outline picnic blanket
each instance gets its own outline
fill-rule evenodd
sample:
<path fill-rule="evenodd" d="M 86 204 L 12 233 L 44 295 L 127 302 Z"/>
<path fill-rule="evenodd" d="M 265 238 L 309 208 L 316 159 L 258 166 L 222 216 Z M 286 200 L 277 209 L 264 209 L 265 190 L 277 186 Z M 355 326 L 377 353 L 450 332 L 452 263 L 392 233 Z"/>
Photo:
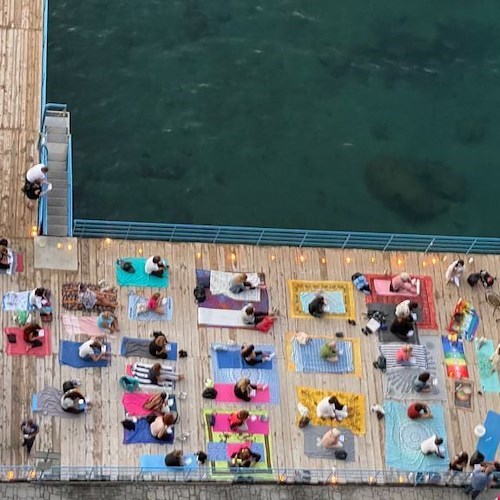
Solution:
<path fill-rule="evenodd" d="M 123 337 L 120 352 L 121 355 L 127 357 L 133 356 L 150 358 L 155 359 L 159 359 L 149 353 L 149 345 L 153 339 L 142 339 L 127 337 Z M 166 359 L 173 361 L 177 360 L 177 354 L 178 346 L 176 342 L 168 342 L 167 347 L 168 350 Z"/>
<path fill-rule="evenodd" d="M 485 461 L 494 461 L 500 440 L 500 414 L 493 411 L 488 411 L 484 425 L 486 431 L 485 435 L 478 440 L 477 448 L 485 457 Z"/>
<path fill-rule="evenodd" d="M 480 344 L 476 339 L 475 346 L 478 364 L 481 386 L 484 392 L 500 393 L 500 383 L 498 371 L 492 371 L 492 364 L 490 359 L 494 352 L 495 348 L 494 344 L 492 340 L 486 340 L 479 348 Z"/>
<path fill-rule="evenodd" d="M 139 287 L 162 288 L 167 288 L 169 283 L 169 272 L 166 268 L 162 278 L 145 273 L 145 268 L 146 258 L 128 257 L 121 260 L 131 263 L 135 270 L 135 273 L 130 273 L 123 270 L 120 266 L 115 263 L 115 272 L 118 285 L 122 286 Z"/>
<path fill-rule="evenodd" d="M 429 404 L 434 418 L 414 420 L 407 417 L 407 404 L 393 401 L 385 401 L 384 406 L 385 412 L 385 446 L 386 466 L 397 470 L 410 471 L 443 471 L 448 470 L 449 460 L 443 409 L 441 404 Z M 442 459 L 434 455 L 423 455 L 420 449 L 421 442 L 433 435 L 437 435 L 444 439 L 441 448 L 446 458 Z"/>
<path fill-rule="evenodd" d="M 379 349 L 382 355 L 384 355 L 386 359 L 386 365 L 387 369 L 405 366 L 413 366 L 423 370 L 428 368 L 427 350 L 425 346 L 419 345 L 413 345 L 412 362 L 405 365 L 397 362 L 395 357 L 397 352 L 404 346 L 408 344 L 402 343 L 386 343 L 379 345 Z"/>
<path fill-rule="evenodd" d="M 340 318 L 351 319 L 355 319 L 355 307 L 353 287 L 352 282 L 334 281 L 313 281 L 289 280 L 288 285 L 290 297 L 291 318 L 313 318 L 308 311 L 308 305 L 316 291 L 321 290 L 327 299 L 329 310 L 323 317 L 327 319 L 336 319 Z"/>
<path fill-rule="evenodd" d="M 467 362 L 465 356 L 463 343 L 460 340 L 456 342 L 451 342 L 447 336 L 441 336 L 441 339 L 443 347 L 447 377 L 456 379 L 469 378 L 469 374 L 467 366 Z"/>
<path fill-rule="evenodd" d="M 212 295 L 217 295 L 222 294 L 233 299 L 234 300 L 248 302 L 259 302 L 261 299 L 261 290 L 258 288 L 246 290 L 238 294 L 233 293 L 229 289 L 230 284 L 234 277 L 236 277 L 239 273 L 228 272 L 213 270 L 210 273 L 210 291 Z M 260 275 L 257 273 L 247 273 L 247 281 L 256 287 L 261 283 Z"/>
<path fill-rule="evenodd" d="M 67 314 L 63 314 L 62 319 L 64 328 L 69 335 L 81 335 L 79 334 L 87 335 L 91 337 L 102 337 L 106 334 L 98 328 L 97 323 L 97 318 L 93 317 L 83 317 L 75 316 Z"/>
<path fill-rule="evenodd" d="M 377 293 L 375 284 L 375 280 L 386 282 L 387 290 L 392 278 L 384 275 L 366 275 L 373 293 L 365 296 L 366 304 L 377 303 L 383 303 L 395 306 L 402 301 L 410 298 L 419 305 L 419 311 L 417 311 L 419 329 L 434 330 L 438 330 L 438 325 L 436 319 L 435 308 L 433 294 L 432 278 L 428 276 L 416 276 L 420 281 L 420 296 L 397 293 L 383 294 Z"/>
<path fill-rule="evenodd" d="M 4 338 L 5 351 L 7 355 L 16 356 L 28 355 L 29 356 L 47 356 L 51 354 L 51 330 L 44 327 L 44 336 L 39 339 L 43 342 L 43 345 L 39 347 L 32 347 L 27 351 L 29 344 L 24 341 L 23 335 L 24 329 L 15 327 L 4 328 L 5 340 Z M 9 342 L 7 337 L 10 333 L 16 336 L 16 342 L 14 343 Z"/>
<path fill-rule="evenodd" d="M 63 391 L 52 387 L 47 387 L 38 393 L 33 395 L 32 400 L 32 408 L 33 412 L 42 414 L 48 416 L 54 416 L 64 418 L 78 418 L 85 414 L 85 412 L 77 414 L 65 412 L 61 406 L 61 399 L 63 395 Z"/>
<path fill-rule="evenodd" d="M 473 306 L 470 302 L 460 299 L 456 305 L 448 327 L 448 331 L 456 334 L 466 340 L 473 340 L 477 331 L 479 324 L 479 318 L 477 313 Z"/>
<path fill-rule="evenodd" d="M 270 396 L 269 387 L 264 390 L 256 390 L 256 394 L 248 403 L 238 398 L 234 394 L 234 384 L 215 384 L 215 388 L 217 392 L 216 402 L 233 403 L 241 404 L 262 403 L 270 403 Z"/>
<path fill-rule="evenodd" d="M 21 310 L 25 311 L 29 309 L 29 303 L 28 305 L 30 291 L 23 291 L 17 292 L 13 291 L 9 291 L 3 295 L 2 303 L 2 307 L 4 311 L 16 311 Z"/>
<path fill-rule="evenodd" d="M 296 339 L 295 333 L 291 332 L 286 332 L 287 350 L 287 366 L 289 371 L 294 371 L 304 373 L 333 373 L 342 374 L 351 373 L 357 376 L 361 376 L 361 351 L 359 339 L 349 339 L 345 338 L 341 339 L 321 337 L 314 337 L 310 336 L 311 340 L 305 345 L 300 344 Z M 328 362 L 321 358 L 320 353 L 321 348 L 327 341 L 337 340 L 338 356 L 338 362 Z"/>
<path fill-rule="evenodd" d="M 137 420 L 135 430 L 129 430 L 124 428 L 124 433 L 123 444 L 135 444 L 148 443 L 164 445 L 165 444 L 173 444 L 175 435 L 174 437 L 175 431 L 173 426 L 172 431 L 165 440 L 161 440 L 153 437 L 150 430 L 150 426 L 145 418 L 141 418 Z"/>
<path fill-rule="evenodd" d="M 246 421 L 248 429 L 244 434 L 261 434 L 265 435 L 269 434 L 269 416 L 268 412 L 256 412 L 252 411 L 249 418 Z M 206 410 L 215 414 L 215 422 L 212 428 L 214 432 L 231 433 L 235 432 L 230 429 L 229 422 L 229 417 L 233 412 L 229 410 L 221 410 L 217 409 L 216 411 Z"/>
<path fill-rule="evenodd" d="M 211 349 L 211 355 L 216 355 L 219 368 L 223 369 L 226 368 L 244 368 L 252 370 L 257 369 L 268 370 L 273 369 L 273 360 L 269 360 L 255 365 L 248 364 L 243 358 L 240 353 L 240 347 L 236 347 L 218 344 L 212 344 Z M 267 346 L 269 349 L 254 349 L 258 351 L 262 350 L 264 352 L 269 354 L 275 351 L 274 346 Z"/>
<path fill-rule="evenodd" d="M 365 411 L 365 396 L 361 394 L 343 392 L 332 390 L 324 390 L 300 386 L 296 388 L 298 398 L 298 402 L 302 403 L 308 410 L 308 415 L 310 419 L 310 425 L 323 426 L 329 419 L 326 420 L 317 416 L 316 408 L 318 403 L 325 398 L 335 395 L 341 403 L 347 406 L 348 410 L 348 417 L 342 421 L 340 425 L 345 428 L 350 429 L 354 434 L 361 435 L 366 434 Z M 299 415 L 296 422 L 300 419 Z"/>
<path fill-rule="evenodd" d="M 173 312 L 173 301 L 172 297 L 166 297 L 166 303 L 162 306 L 165 310 L 165 314 L 159 314 L 150 310 L 143 312 L 138 312 L 138 306 L 146 305 L 149 300 L 145 297 L 136 295 L 131 292 L 128 296 L 128 318 L 137 321 L 168 321 L 172 320 Z"/>
<path fill-rule="evenodd" d="M 111 359 L 107 358 L 96 361 L 82 359 L 79 355 L 79 348 L 82 344 L 82 342 L 76 342 L 65 340 L 59 342 L 59 361 L 61 365 L 71 366 L 75 368 L 99 368 L 106 367 L 111 365 Z M 111 344 L 106 343 L 107 354 L 111 352 Z"/>
<path fill-rule="evenodd" d="M 141 386 L 146 387 L 150 389 L 159 389 L 164 390 L 168 392 L 175 387 L 175 381 L 167 381 L 162 385 L 157 385 L 152 383 L 148 377 L 149 370 L 152 366 L 152 364 L 135 363 L 135 364 L 126 366 L 126 371 L 127 375 L 134 377 L 138 381 Z M 161 373 L 173 372 L 174 370 L 172 366 L 162 365 Z"/>
<path fill-rule="evenodd" d="M 7 248 L 8 254 L 10 267 L 7 269 L 0 269 L 0 275 L 4 274 L 5 275 L 13 275 L 18 272 L 22 272 L 24 268 L 24 262 L 23 253 L 19 253 Z"/>
<path fill-rule="evenodd" d="M 375 303 L 367 304 L 368 312 L 379 311 L 386 315 L 386 330 L 379 329 L 377 333 L 379 338 L 379 342 L 383 343 L 396 342 L 401 342 L 401 339 L 390 331 L 390 327 L 395 317 L 395 304 Z M 413 326 L 414 335 L 407 338 L 405 342 L 411 344 L 419 344 L 418 321 L 422 314 L 420 306 L 416 309 L 417 321 Z"/>
<path fill-rule="evenodd" d="M 79 291 L 80 287 L 85 287 L 94 293 L 98 292 L 104 296 L 108 301 L 116 303 L 117 301 L 117 294 L 116 290 L 104 290 L 98 285 L 90 283 L 72 282 L 70 283 L 66 283 L 62 285 L 62 306 L 64 309 L 73 311 L 77 310 L 84 311 L 86 310 L 81 303 L 79 296 Z M 109 311 L 114 312 L 115 308 L 113 307 L 100 307 L 95 305 L 92 311 L 98 312 Z"/>
<path fill-rule="evenodd" d="M 304 452 L 306 456 L 313 458 L 336 460 L 334 449 L 326 449 L 321 446 L 321 440 L 327 431 L 331 430 L 332 426 L 313 426 L 309 425 L 303 429 L 304 445 Z M 335 427 L 341 432 L 341 440 L 343 444 L 342 449 L 347 452 L 346 462 L 355 462 L 355 441 L 353 433 L 348 429 L 342 428 L 340 425 Z"/>
<path fill-rule="evenodd" d="M 167 467 L 165 464 L 165 454 L 158 455 L 140 455 L 140 461 L 141 472 L 173 472 L 195 470 L 199 468 L 196 454 L 184 455 L 184 465 L 181 467 Z"/>
<path fill-rule="evenodd" d="M 144 404 L 156 393 L 143 393 L 136 392 L 134 393 L 125 393 L 122 398 L 122 404 L 127 414 L 138 417 L 150 415 L 152 411 L 144 409 Z M 167 401 L 170 401 L 169 406 L 172 411 L 177 411 L 175 396 L 171 394 L 167 396 Z"/>

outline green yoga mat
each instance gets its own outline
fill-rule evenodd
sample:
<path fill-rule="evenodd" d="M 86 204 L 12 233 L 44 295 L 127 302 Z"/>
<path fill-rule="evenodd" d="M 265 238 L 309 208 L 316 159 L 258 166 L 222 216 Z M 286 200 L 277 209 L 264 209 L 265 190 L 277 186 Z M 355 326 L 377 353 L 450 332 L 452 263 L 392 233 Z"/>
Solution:
<path fill-rule="evenodd" d="M 123 270 L 116 263 L 115 266 L 117 283 L 121 286 L 138 287 L 165 288 L 168 287 L 169 280 L 168 269 L 166 269 L 162 278 L 157 277 L 152 275 L 146 274 L 144 269 L 147 258 L 141 258 L 131 257 L 129 258 L 124 258 L 121 260 L 131 263 L 135 270 L 135 273 L 130 273 Z"/>

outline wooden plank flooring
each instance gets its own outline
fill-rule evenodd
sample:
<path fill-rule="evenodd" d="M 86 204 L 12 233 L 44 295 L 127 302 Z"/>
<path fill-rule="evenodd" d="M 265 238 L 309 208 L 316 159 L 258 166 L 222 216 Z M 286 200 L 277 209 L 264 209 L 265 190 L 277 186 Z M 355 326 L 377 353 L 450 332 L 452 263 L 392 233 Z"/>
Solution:
<path fill-rule="evenodd" d="M 226 342 L 232 337 L 238 342 L 271 343 L 276 346 L 280 380 L 281 404 L 270 406 L 274 466 L 286 468 L 329 468 L 333 462 L 307 458 L 303 453 L 302 432 L 294 425 L 296 412 L 296 386 L 301 385 L 366 394 L 367 434 L 356 438 L 356 459 L 354 463 L 342 463 L 339 467 L 351 469 L 384 469 L 384 424 L 369 413 L 370 404 L 383 402 L 382 374 L 373 369 L 372 362 L 378 355 L 376 336 L 366 337 L 359 331 L 365 306 L 363 294 L 355 294 L 357 327 L 350 326 L 343 320 L 322 321 L 290 318 L 287 279 L 348 280 L 355 271 L 379 273 L 400 271 L 404 268 L 396 264 L 397 258 L 402 258 L 409 273 L 432 275 L 437 317 L 441 331 L 445 330 L 452 310 L 459 297 L 470 299 L 479 311 L 481 322 L 479 333 L 499 341 L 498 328 L 490 307 L 484 301 L 483 288 L 472 289 L 466 284 L 460 291 L 444 283 L 444 270 L 453 257 L 442 263 L 442 255 L 426 256 L 413 253 L 385 254 L 378 252 L 238 246 L 220 246 L 201 244 L 171 244 L 156 242 L 140 242 L 85 240 L 79 242 L 79 271 L 75 273 L 33 269 L 33 244 L 31 239 L 13 239 L 13 246 L 26 254 L 26 269 L 24 273 L 0 278 L 0 291 L 29 289 L 37 285 L 49 285 L 54 292 L 53 355 L 44 359 L 1 357 L 2 395 L 0 407 L 0 463 L 25 464 L 26 458 L 21 451 L 18 424 L 21 417 L 29 414 L 30 395 L 48 385 L 60 386 L 64 380 L 76 376 L 82 379 L 85 391 L 95 403 L 94 410 L 82 421 L 41 417 L 42 431 L 36 447 L 44 450 L 50 448 L 62 452 L 62 465 L 137 465 L 139 454 L 160 452 L 164 449 L 154 445 L 122 446 L 123 431 L 119 422 L 124 416 L 118 379 L 125 372 L 126 358 L 115 356 L 111 367 L 103 370 L 75 370 L 58 363 L 58 341 L 66 337 L 61 328 L 60 290 L 63 283 L 70 280 L 115 283 L 113 263 L 119 257 L 160 253 L 171 263 L 171 284 L 167 292 L 174 298 L 174 316 L 171 322 L 131 322 L 126 316 L 127 288 L 119 288 L 120 309 L 119 314 L 123 334 L 147 338 L 154 329 L 161 329 L 188 351 L 189 357 L 178 364 L 188 377 L 177 389 L 188 391 L 188 399 L 180 402 L 181 420 L 178 431 L 191 433 L 184 447 L 188 452 L 206 448 L 200 409 L 218 405 L 200 398 L 204 379 L 211 376 L 209 347 L 212 342 Z M 265 272 L 272 306 L 280 308 L 282 316 L 269 336 L 250 331 L 197 327 L 197 307 L 191 294 L 195 286 L 195 268 L 256 271 Z M 285 367 L 285 335 L 286 331 L 304 331 L 314 334 L 332 334 L 342 330 L 347 336 L 361 338 L 363 378 L 347 375 L 289 373 Z M 475 445 L 473 427 L 483 421 L 488 409 L 500 409 L 500 395 L 475 395 L 475 410 L 471 413 L 452 409 L 450 397 L 445 405 L 446 422 L 450 454 L 462 449 L 472 452 Z M 469 271 L 486 267 L 493 273 L 500 269 L 500 257 L 477 256 Z M 472 378 L 479 384 L 476 358 L 472 345 L 467 344 L 467 358 Z M 2 327 L 11 325 L 11 316 L 2 312 Z M 120 338 L 111 341 L 114 354 L 119 351 Z M 423 333 L 437 335 L 438 331 Z"/>

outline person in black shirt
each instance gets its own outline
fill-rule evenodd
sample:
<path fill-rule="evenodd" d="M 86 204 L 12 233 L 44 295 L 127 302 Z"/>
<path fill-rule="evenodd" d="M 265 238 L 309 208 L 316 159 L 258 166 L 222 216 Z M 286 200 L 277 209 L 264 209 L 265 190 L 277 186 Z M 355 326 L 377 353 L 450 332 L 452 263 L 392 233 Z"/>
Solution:
<path fill-rule="evenodd" d="M 167 359 L 168 353 L 167 347 L 168 343 L 166 336 L 161 332 L 153 332 L 154 339 L 150 342 L 149 347 L 149 352 L 153 357 L 163 359 Z"/>
<path fill-rule="evenodd" d="M 26 448 L 29 455 L 34 444 L 35 438 L 39 431 L 39 426 L 31 419 L 27 419 L 22 422 L 21 427 L 21 431 L 23 435 L 23 441 L 22 446 Z"/>
<path fill-rule="evenodd" d="M 165 465 L 168 467 L 182 467 L 184 464 L 183 456 L 183 452 L 180 450 L 174 450 L 174 451 L 170 453 L 165 456 Z"/>

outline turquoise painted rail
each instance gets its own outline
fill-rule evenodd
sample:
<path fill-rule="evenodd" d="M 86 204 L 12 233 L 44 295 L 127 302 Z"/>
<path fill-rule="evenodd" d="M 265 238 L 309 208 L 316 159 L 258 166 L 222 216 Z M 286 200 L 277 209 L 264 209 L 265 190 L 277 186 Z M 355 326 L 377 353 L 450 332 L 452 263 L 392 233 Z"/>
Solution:
<path fill-rule="evenodd" d="M 203 242 L 225 244 L 276 245 L 283 246 L 370 249 L 385 251 L 449 252 L 464 254 L 474 253 L 487 254 L 500 254 L 500 238 L 484 238 L 407 234 L 307 230 L 303 229 L 285 229 L 245 227 L 133 222 L 74 219 L 73 224 L 73 235 L 77 237 L 126 239 L 135 240 L 159 240 L 173 242 Z"/>

